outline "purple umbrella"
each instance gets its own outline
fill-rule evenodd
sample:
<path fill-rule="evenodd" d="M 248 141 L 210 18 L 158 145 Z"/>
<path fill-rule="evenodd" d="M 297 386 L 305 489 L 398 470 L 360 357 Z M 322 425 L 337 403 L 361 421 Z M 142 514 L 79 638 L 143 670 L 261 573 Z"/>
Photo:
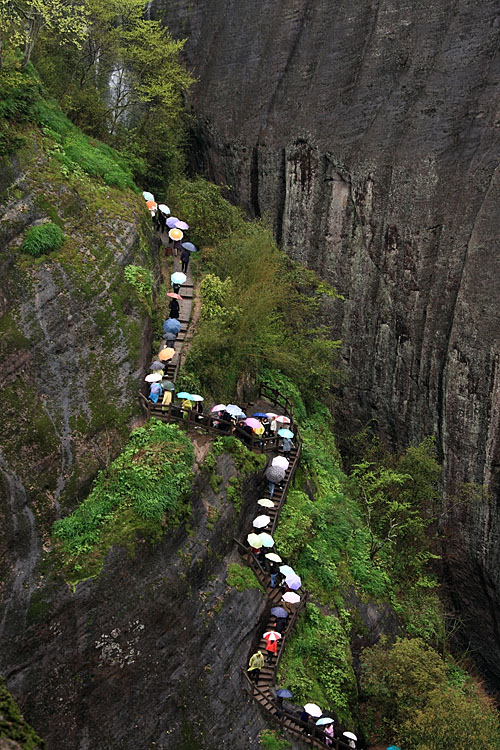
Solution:
<path fill-rule="evenodd" d="M 286 618 L 290 615 L 289 614 L 284 608 L 280 607 L 275 607 L 271 609 L 271 614 L 278 618 Z"/>
<path fill-rule="evenodd" d="M 177 227 L 177 222 L 179 221 L 177 217 L 172 217 L 172 216 L 168 218 L 167 219 L 166 223 L 169 228 L 172 228 Z"/>
<path fill-rule="evenodd" d="M 189 225 L 185 222 L 184 221 L 176 220 L 176 222 L 175 226 L 180 229 L 185 231 L 189 229 Z"/>
<path fill-rule="evenodd" d="M 296 590 L 300 589 L 301 585 L 301 580 L 299 576 L 294 575 L 294 576 L 291 575 L 286 577 L 285 582 L 289 589 Z"/>

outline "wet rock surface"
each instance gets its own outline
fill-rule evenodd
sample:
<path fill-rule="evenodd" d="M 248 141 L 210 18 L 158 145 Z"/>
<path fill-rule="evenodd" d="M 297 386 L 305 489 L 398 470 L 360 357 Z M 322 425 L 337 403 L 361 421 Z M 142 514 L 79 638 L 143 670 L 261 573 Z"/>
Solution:
<path fill-rule="evenodd" d="M 257 487 L 254 479 L 245 483 L 243 509 L 238 518 L 223 490 L 215 496 L 203 471 L 193 493 L 192 517 L 188 526 L 168 532 L 157 547 L 141 546 L 132 560 L 124 550 L 112 549 L 100 578 L 78 584 L 74 594 L 64 583 L 45 578 L 38 592 L 39 607 L 33 612 L 29 627 L 2 661 L 9 687 L 15 697 L 22 696 L 24 712 L 52 749 L 108 748 L 137 750 L 154 747 L 180 750 L 258 747 L 258 733 L 266 724 L 244 689 L 241 668 L 246 667 L 249 651 L 267 600 L 259 590 L 236 591 L 225 584 L 227 564 L 236 560 L 233 538 L 253 516 Z M 216 469 L 225 484 L 235 471 L 231 457 L 219 456 Z"/>
<path fill-rule="evenodd" d="M 467 628 L 466 639 L 493 674 L 500 675 L 498 596 L 500 592 L 499 433 L 500 319 L 496 295 L 500 268 L 498 204 L 500 192 L 498 5 L 495 1 L 427 0 L 418 4 L 388 0 L 343 0 L 334 6 L 326 0 L 234 3 L 155 0 L 152 10 L 177 35 L 187 37 L 186 56 L 199 79 L 191 99 L 196 118 L 194 166 L 216 181 L 230 185 L 233 198 L 243 203 L 251 214 L 267 216 L 288 252 L 332 282 L 347 300 L 331 307 L 332 337 L 343 339 L 342 360 L 349 379 L 343 388 L 343 422 L 350 430 L 370 419 L 397 446 L 434 433 L 444 460 L 444 490 L 449 503 L 463 481 L 487 485 L 490 494 L 450 520 L 444 552 L 450 591 Z"/>

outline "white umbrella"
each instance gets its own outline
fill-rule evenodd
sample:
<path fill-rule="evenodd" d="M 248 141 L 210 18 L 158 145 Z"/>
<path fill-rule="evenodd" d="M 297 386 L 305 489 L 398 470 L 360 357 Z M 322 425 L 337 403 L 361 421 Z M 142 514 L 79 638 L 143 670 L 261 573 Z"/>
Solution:
<path fill-rule="evenodd" d="M 277 554 L 272 552 L 270 553 L 265 554 L 265 557 L 273 562 L 277 562 L 277 563 L 282 561 L 281 557 Z"/>
<path fill-rule="evenodd" d="M 304 705 L 304 710 L 311 716 L 316 717 L 314 718 L 319 718 L 323 712 L 321 708 L 316 704 L 312 703 L 309 703 Z"/>
<path fill-rule="evenodd" d="M 204 399 L 201 395 L 195 394 L 194 395 L 193 393 L 191 401 L 192 400 L 196 402 L 202 402 Z"/>
<path fill-rule="evenodd" d="M 147 191 L 144 191 L 143 194 L 144 199 L 147 201 L 154 201 L 154 195 L 151 193 Z"/>
<path fill-rule="evenodd" d="M 159 372 L 155 372 L 146 376 L 145 379 L 146 382 L 158 382 L 163 379 L 163 375 Z"/>
<path fill-rule="evenodd" d="M 253 526 L 257 528 L 263 528 L 267 526 L 270 522 L 270 517 L 266 515 L 261 515 L 256 518 L 255 518 L 253 522 Z"/>
<path fill-rule="evenodd" d="M 348 732 L 343 732 L 343 736 L 344 736 L 355 741 L 357 741 L 357 737 L 354 733 L 347 731 Z"/>
<path fill-rule="evenodd" d="M 280 568 L 280 572 L 284 575 L 286 576 L 291 575 L 295 575 L 295 571 L 294 570 L 291 566 L 286 565 L 282 565 Z"/>
<path fill-rule="evenodd" d="M 169 207 L 165 204 L 159 204 L 159 206 L 158 207 L 161 212 L 165 214 L 169 214 L 170 212 L 170 211 Z"/>
<path fill-rule="evenodd" d="M 278 456 L 274 458 L 273 457 L 272 464 L 273 466 L 277 466 L 284 469 L 285 470 L 287 470 L 289 465 L 289 461 L 283 456 Z"/>
<path fill-rule="evenodd" d="M 286 424 L 290 424 L 291 422 L 291 420 L 287 417 L 283 415 L 276 417 L 276 421 L 277 423 Z"/>
<path fill-rule="evenodd" d="M 260 506 L 268 508 L 272 508 L 275 507 L 275 503 L 271 500 L 266 498 L 262 498 L 257 501 L 257 502 Z"/>
<path fill-rule="evenodd" d="M 269 642 L 277 641 L 278 640 L 282 637 L 280 633 L 276 631 L 269 631 L 263 634 L 263 638 Z"/>
<path fill-rule="evenodd" d="M 283 595 L 282 600 L 289 603 L 294 604 L 298 603 L 300 600 L 300 596 L 297 594 L 293 592 L 288 592 Z M 321 715 L 321 711 L 320 714 L 318 715 Z"/>

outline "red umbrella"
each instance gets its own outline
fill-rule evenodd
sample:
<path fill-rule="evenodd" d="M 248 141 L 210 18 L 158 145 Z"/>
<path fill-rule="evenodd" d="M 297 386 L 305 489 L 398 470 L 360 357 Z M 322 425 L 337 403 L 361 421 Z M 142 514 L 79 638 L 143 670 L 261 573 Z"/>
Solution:
<path fill-rule="evenodd" d="M 265 633 L 264 632 L 263 637 L 268 643 L 271 642 L 279 640 L 282 637 L 280 633 L 276 631 L 269 631 Z"/>
<path fill-rule="evenodd" d="M 170 298 L 176 299 L 178 300 L 182 300 L 182 298 L 179 294 L 171 292 L 166 295 Z"/>

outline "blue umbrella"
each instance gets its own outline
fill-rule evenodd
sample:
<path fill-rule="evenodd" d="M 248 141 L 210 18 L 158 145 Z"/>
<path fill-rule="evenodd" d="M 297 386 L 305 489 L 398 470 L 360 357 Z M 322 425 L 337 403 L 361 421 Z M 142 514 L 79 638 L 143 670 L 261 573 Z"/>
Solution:
<path fill-rule="evenodd" d="M 182 248 L 186 249 L 190 252 L 196 252 L 197 250 L 196 246 L 192 243 L 190 242 L 186 242 L 182 244 Z"/>
<path fill-rule="evenodd" d="M 316 725 L 319 726 L 330 724 L 334 723 L 334 719 L 329 717 L 323 717 L 316 721 Z"/>
<path fill-rule="evenodd" d="M 169 318 L 164 322 L 163 327 L 165 333 L 179 333 L 181 328 L 181 324 L 179 320 L 173 318 Z"/>
<path fill-rule="evenodd" d="M 166 223 L 169 228 L 174 228 L 176 227 L 176 223 L 179 221 L 177 217 L 173 216 L 174 217 L 170 216 L 172 217 L 167 218 Z"/>
<path fill-rule="evenodd" d="M 387 750 L 401 750 L 401 748 L 397 746 L 392 745 L 388 747 Z"/>
<path fill-rule="evenodd" d="M 281 689 L 276 692 L 277 696 L 281 698 L 292 698 L 293 694 L 290 690 L 286 689 Z"/>
<path fill-rule="evenodd" d="M 279 618 L 286 618 L 290 615 L 289 614 L 284 608 L 280 607 L 275 607 L 271 609 L 271 614 Z"/>
<path fill-rule="evenodd" d="M 273 547 L 274 545 L 274 540 L 272 536 L 265 532 L 262 532 L 258 534 L 258 535 L 261 540 L 264 547 Z"/>
<path fill-rule="evenodd" d="M 278 430 L 278 436 L 285 438 L 291 439 L 294 437 L 294 433 L 286 428 L 281 428 L 283 429 Z"/>
<path fill-rule="evenodd" d="M 146 201 L 150 201 L 150 200 L 154 201 L 154 196 L 152 193 L 145 191 L 143 192 L 143 196 Z"/>
<path fill-rule="evenodd" d="M 266 413 L 258 412 L 253 414 L 252 417 L 259 417 L 257 418 L 267 417 L 267 415 Z"/>
<path fill-rule="evenodd" d="M 187 392 L 182 391 L 178 393 L 177 392 L 177 397 L 181 399 L 185 399 L 192 400 L 192 395 Z"/>
<path fill-rule="evenodd" d="M 173 284 L 177 284 L 181 285 L 185 282 L 187 278 L 185 274 L 181 272 L 176 272 L 172 274 L 171 275 L 171 281 Z"/>

